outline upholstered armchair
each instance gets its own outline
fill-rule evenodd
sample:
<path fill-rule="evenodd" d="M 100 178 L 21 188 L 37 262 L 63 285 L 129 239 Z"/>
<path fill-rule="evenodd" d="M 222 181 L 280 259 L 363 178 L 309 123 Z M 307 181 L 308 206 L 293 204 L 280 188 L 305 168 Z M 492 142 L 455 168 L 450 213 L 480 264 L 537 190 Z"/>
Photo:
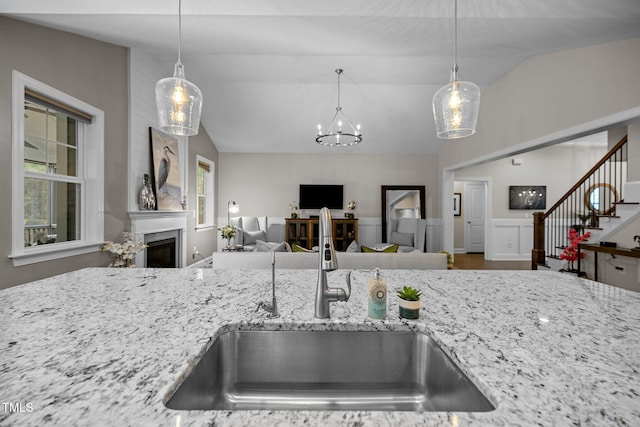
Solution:
<path fill-rule="evenodd" d="M 231 218 L 231 223 L 238 228 L 238 233 L 235 238 L 235 244 L 243 246 L 245 251 L 253 251 L 256 247 L 256 241 L 259 240 L 266 241 L 267 237 L 266 233 L 267 227 L 267 217 L 252 217 L 244 216 L 242 217 L 237 217 Z"/>
<path fill-rule="evenodd" d="M 426 228 L 427 222 L 425 219 L 409 218 L 400 218 L 398 219 L 391 219 L 389 222 L 389 234 L 387 240 L 388 243 L 398 244 L 399 246 L 398 252 L 408 252 L 417 250 L 421 252 L 425 252 Z"/>
<path fill-rule="evenodd" d="M 242 216 L 231 218 L 231 224 L 238 228 L 238 233 L 234 240 L 235 244 L 243 246 L 244 251 L 255 251 L 257 246 L 257 241 L 268 242 L 284 242 L 284 224 L 276 224 L 268 225 L 268 217 L 256 217 Z"/>

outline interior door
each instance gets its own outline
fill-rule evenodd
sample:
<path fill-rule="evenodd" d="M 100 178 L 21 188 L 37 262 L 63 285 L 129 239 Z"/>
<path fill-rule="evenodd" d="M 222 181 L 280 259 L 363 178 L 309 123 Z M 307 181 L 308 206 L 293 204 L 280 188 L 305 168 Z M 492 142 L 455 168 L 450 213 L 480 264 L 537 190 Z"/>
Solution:
<path fill-rule="evenodd" d="M 485 183 L 476 182 L 466 182 L 464 196 L 466 208 L 464 209 L 465 231 L 465 251 L 468 253 L 484 253 L 485 235 Z"/>

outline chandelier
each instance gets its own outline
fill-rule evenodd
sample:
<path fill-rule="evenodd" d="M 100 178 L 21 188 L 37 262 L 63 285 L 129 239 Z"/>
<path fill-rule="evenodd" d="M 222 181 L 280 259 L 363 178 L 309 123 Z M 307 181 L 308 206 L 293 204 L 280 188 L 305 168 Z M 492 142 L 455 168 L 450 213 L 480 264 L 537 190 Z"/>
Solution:
<path fill-rule="evenodd" d="M 185 79 L 184 67 L 181 61 L 181 0 L 179 0 L 179 27 L 178 50 L 178 59 L 175 65 L 173 77 L 161 79 L 156 84 L 155 90 L 158 115 L 160 129 L 166 133 L 184 136 L 192 136 L 198 134 L 202 103 L 202 93 L 198 87 Z"/>
<path fill-rule="evenodd" d="M 358 144 L 362 141 L 362 135 L 360 132 L 360 125 L 358 124 L 354 127 L 344 114 L 340 105 L 340 76 L 344 70 L 336 68 L 335 72 L 338 80 L 338 91 L 336 112 L 326 133 L 323 132 L 321 123 L 317 127 L 318 133 L 316 138 L 316 142 L 322 145 L 335 147 L 350 146 Z"/>
<path fill-rule="evenodd" d="M 434 94 L 432 102 L 437 137 L 443 139 L 453 139 L 466 137 L 475 134 L 480 101 L 480 88 L 473 82 L 459 81 L 457 74 L 458 70 L 457 57 L 457 0 L 455 0 L 454 39 L 454 62 L 451 74 L 450 83 L 442 87 Z"/>

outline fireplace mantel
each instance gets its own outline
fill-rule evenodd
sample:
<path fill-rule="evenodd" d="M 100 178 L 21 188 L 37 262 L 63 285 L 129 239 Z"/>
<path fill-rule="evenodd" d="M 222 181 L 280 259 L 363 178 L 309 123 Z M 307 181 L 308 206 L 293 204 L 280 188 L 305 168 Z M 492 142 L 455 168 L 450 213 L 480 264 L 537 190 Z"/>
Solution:
<path fill-rule="evenodd" d="M 187 218 L 191 213 L 191 211 L 128 211 L 131 224 L 131 230 L 137 242 L 145 243 L 144 234 L 156 233 L 174 230 L 180 230 L 179 257 L 181 267 L 185 267 L 187 260 L 186 236 L 187 222 Z M 140 266 L 144 266 L 144 252 L 139 252 L 136 257 L 136 265 Z"/>

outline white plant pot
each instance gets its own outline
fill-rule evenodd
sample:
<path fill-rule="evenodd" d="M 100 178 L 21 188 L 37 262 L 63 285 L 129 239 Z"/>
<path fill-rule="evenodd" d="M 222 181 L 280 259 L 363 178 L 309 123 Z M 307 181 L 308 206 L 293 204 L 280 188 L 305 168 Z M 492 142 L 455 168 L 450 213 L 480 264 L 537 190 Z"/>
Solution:
<path fill-rule="evenodd" d="M 412 319 L 418 319 L 419 317 L 420 305 L 420 301 L 410 301 L 399 299 L 399 313 L 401 318 Z"/>

